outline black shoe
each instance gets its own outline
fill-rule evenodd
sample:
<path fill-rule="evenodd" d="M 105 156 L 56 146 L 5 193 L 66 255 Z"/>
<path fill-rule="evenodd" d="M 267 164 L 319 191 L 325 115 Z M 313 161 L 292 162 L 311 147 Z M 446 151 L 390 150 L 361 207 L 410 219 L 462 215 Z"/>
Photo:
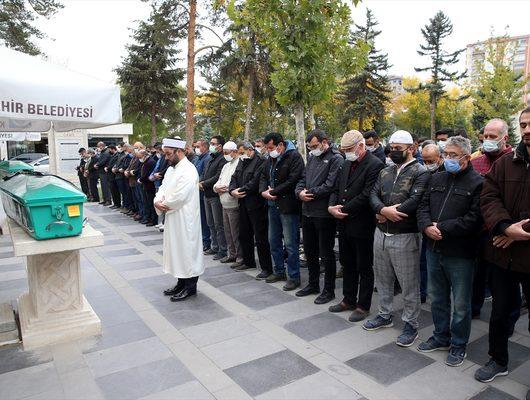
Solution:
<path fill-rule="evenodd" d="M 330 306 L 328 310 L 333 313 L 344 312 L 344 311 L 355 310 L 356 307 L 348 304 L 343 300 L 341 303 L 334 305 Z"/>
<path fill-rule="evenodd" d="M 219 261 L 222 263 L 232 263 L 236 261 L 236 258 L 228 256 L 226 256 L 222 258 Z"/>
<path fill-rule="evenodd" d="M 213 256 L 213 260 L 220 260 L 226 257 L 226 256 L 218 253 Z"/>
<path fill-rule="evenodd" d="M 108 208 L 113 209 L 121 208 L 119 206 L 113 205 Z"/>
<path fill-rule="evenodd" d="M 110 206 L 113 204 L 110 202 L 106 202 L 102 205 L 106 206 Z"/>
<path fill-rule="evenodd" d="M 208 248 L 208 249 L 204 251 L 204 255 L 213 255 L 218 253 L 210 248 Z"/>
<path fill-rule="evenodd" d="M 425 304 L 427 299 L 427 296 L 426 295 L 422 295 L 420 296 L 421 304 Z"/>
<path fill-rule="evenodd" d="M 335 295 L 333 292 L 323 291 L 314 301 L 315 304 L 325 304 L 335 299 Z"/>
<path fill-rule="evenodd" d="M 282 289 L 285 291 L 291 291 L 299 287 L 300 286 L 300 282 L 301 281 L 297 280 L 288 279 L 286 283 L 283 287 Z"/>
<path fill-rule="evenodd" d="M 320 289 L 315 287 L 311 285 L 307 285 L 307 286 L 300 290 L 295 293 L 296 296 L 299 297 L 303 297 L 314 294 L 318 294 L 320 293 Z"/>
<path fill-rule="evenodd" d="M 236 263 L 231 266 L 231 267 L 234 266 L 236 267 L 232 268 L 236 271 L 242 271 L 250 269 L 253 269 L 257 267 L 253 266 L 249 266 L 245 264 L 241 264 L 239 265 Z"/>
<path fill-rule="evenodd" d="M 209 246 L 203 246 L 203 252 L 205 252 L 211 249 L 211 247 Z"/>
<path fill-rule="evenodd" d="M 185 288 L 177 294 L 171 297 L 170 299 L 172 302 L 176 302 L 183 301 L 192 296 L 195 296 L 197 292 L 196 293 L 196 288 L 195 290 L 191 290 L 187 288 Z"/>
<path fill-rule="evenodd" d="M 101 201 L 97 203 L 100 205 L 105 205 L 105 201 Z"/>
<path fill-rule="evenodd" d="M 286 281 L 287 279 L 286 274 L 273 274 L 275 273 L 271 274 L 266 278 L 266 283 L 273 283 L 281 281 Z"/>
<path fill-rule="evenodd" d="M 163 291 L 164 295 L 168 296 L 172 296 L 177 294 L 183 290 L 185 286 L 184 283 L 185 282 L 179 281 L 178 280 L 177 285 L 170 289 L 167 289 Z"/>
<path fill-rule="evenodd" d="M 257 280 L 266 280 L 271 274 L 271 273 L 266 271 L 262 271 L 254 278 Z"/>

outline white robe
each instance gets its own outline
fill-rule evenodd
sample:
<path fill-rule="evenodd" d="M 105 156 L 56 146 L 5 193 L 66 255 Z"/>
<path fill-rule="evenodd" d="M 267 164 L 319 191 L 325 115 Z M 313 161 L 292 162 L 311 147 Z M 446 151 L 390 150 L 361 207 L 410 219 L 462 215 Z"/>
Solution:
<path fill-rule="evenodd" d="M 175 167 L 168 167 L 163 180 L 154 200 L 155 204 L 162 199 L 162 203 L 171 209 L 166 212 L 164 224 L 163 247 L 163 270 L 177 278 L 189 278 L 199 276 L 204 272 L 199 193 L 199 178 L 196 168 L 187 158 L 183 158 Z"/>

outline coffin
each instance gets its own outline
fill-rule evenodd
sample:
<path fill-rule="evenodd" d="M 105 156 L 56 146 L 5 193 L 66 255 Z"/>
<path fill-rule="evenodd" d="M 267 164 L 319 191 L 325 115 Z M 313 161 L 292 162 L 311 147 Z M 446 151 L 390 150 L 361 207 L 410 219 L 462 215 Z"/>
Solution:
<path fill-rule="evenodd" d="M 35 169 L 32 166 L 24 162 L 16 160 L 10 161 L 5 160 L 0 162 L 0 179 L 9 176 L 11 176 L 21 171 L 27 171 L 31 172 Z"/>
<path fill-rule="evenodd" d="M 15 221 L 33 237 L 38 240 L 58 238 L 80 235 L 83 227 L 83 204 L 86 200 L 86 196 L 71 183 L 59 177 L 52 175 L 43 175 L 39 173 L 24 172 L 5 177 L 0 182 L 0 192 L 3 206 L 7 215 Z"/>

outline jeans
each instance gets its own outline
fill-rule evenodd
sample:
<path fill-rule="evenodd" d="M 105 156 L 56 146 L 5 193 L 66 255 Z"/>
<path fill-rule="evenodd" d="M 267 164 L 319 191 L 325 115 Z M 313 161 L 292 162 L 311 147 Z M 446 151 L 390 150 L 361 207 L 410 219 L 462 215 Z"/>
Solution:
<path fill-rule="evenodd" d="M 207 249 L 211 247 L 211 240 L 210 235 L 211 235 L 209 227 L 207 222 L 206 215 L 204 200 L 204 192 L 200 190 L 200 206 L 201 226 L 202 236 L 203 248 Z"/>
<path fill-rule="evenodd" d="M 145 218 L 144 205 L 144 198 L 143 191 L 141 185 L 137 184 L 136 186 L 131 187 L 135 201 L 137 209 L 137 212 L 141 217 L 143 219 Z"/>
<path fill-rule="evenodd" d="M 360 308 L 366 311 L 370 311 L 374 285 L 373 256 L 373 238 L 358 238 L 348 235 L 345 231 L 341 231 L 339 237 L 339 258 L 343 268 L 343 288 L 344 302 L 351 306 Z"/>
<path fill-rule="evenodd" d="M 530 299 L 530 274 L 526 274 L 507 270 L 495 265 L 490 264 L 490 283 L 492 294 L 492 309 L 489 326 L 489 354 L 494 361 L 503 366 L 507 366 L 509 361 L 508 352 L 508 341 L 509 335 L 514 323 L 513 318 L 513 310 L 520 307 L 520 285 L 527 300 Z"/>
<path fill-rule="evenodd" d="M 335 289 L 336 269 L 336 263 L 334 249 L 335 242 L 336 224 L 334 218 L 310 217 L 303 216 L 302 220 L 303 242 L 309 275 L 309 285 L 316 289 L 320 289 L 319 285 L 320 269 L 320 258 L 325 269 L 324 292 L 333 293 Z"/>
<path fill-rule="evenodd" d="M 145 201 L 144 206 L 144 219 L 156 225 L 157 223 L 157 215 L 154 206 L 154 200 L 156 193 L 154 187 L 149 189 L 144 189 L 144 196 Z"/>
<path fill-rule="evenodd" d="M 218 196 L 213 197 L 204 197 L 205 203 L 206 218 L 211 234 L 211 248 L 223 257 L 227 255 L 227 247 L 223 223 L 222 205 Z"/>
<path fill-rule="evenodd" d="M 274 263 L 273 270 L 275 274 L 285 274 L 284 252 L 284 243 L 287 250 L 287 271 L 289 278 L 294 281 L 300 281 L 299 240 L 299 214 L 280 214 L 279 210 L 274 206 L 269 206 L 268 210 L 269 222 L 268 235 L 272 258 Z"/>
<path fill-rule="evenodd" d="M 474 258 L 452 257 L 446 256 L 440 253 L 427 250 L 428 286 L 428 292 L 431 303 L 431 310 L 435 329 L 433 334 L 436 341 L 443 345 L 450 345 L 454 347 L 465 348 L 468 342 L 471 328 L 471 302 L 473 282 L 474 264 Z M 454 301 L 451 309 L 451 297 Z"/>
<path fill-rule="evenodd" d="M 103 200 L 106 202 L 111 202 L 110 188 L 109 184 L 109 180 L 108 173 L 103 170 L 99 172 L 99 174 L 101 182 L 101 187 Z"/>

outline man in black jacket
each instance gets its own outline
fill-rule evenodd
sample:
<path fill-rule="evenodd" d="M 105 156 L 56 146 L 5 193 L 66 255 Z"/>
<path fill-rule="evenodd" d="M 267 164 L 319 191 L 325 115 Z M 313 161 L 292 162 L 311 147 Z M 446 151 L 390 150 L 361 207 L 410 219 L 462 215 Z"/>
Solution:
<path fill-rule="evenodd" d="M 121 198 L 120 194 L 115 178 L 115 174 L 113 170 L 119 159 L 120 155 L 117 150 L 117 147 L 113 145 L 108 146 L 108 150 L 111 156 L 109 162 L 107 166 L 107 174 L 110 192 L 113 204 L 110 208 L 112 209 L 121 208 Z"/>
<path fill-rule="evenodd" d="M 320 130 L 313 130 L 307 134 L 306 142 L 310 155 L 304 172 L 295 189 L 295 193 L 302 202 L 302 225 L 304 252 L 306 257 L 309 274 L 309 281 L 307 286 L 297 292 L 295 296 L 302 297 L 313 294 L 320 294 L 314 301 L 316 305 L 327 303 L 335 298 L 336 263 L 334 250 L 336 229 L 335 221 L 327 209 L 330 196 L 334 189 L 337 174 L 344 160 L 340 153 L 331 147 L 325 133 Z M 321 294 L 319 285 L 320 269 L 319 256 L 325 269 L 325 277 L 324 288 Z"/>
<path fill-rule="evenodd" d="M 239 199 L 239 238 L 243 254 L 243 265 L 235 268 L 237 270 L 243 270 L 256 267 L 254 251 L 254 243 L 256 246 L 261 272 L 256 276 L 256 280 L 264 280 L 272 274 L 272 262 L 268 237 L 268 222 L 266 202 L 259 192 L 259 183 L 264 163 L 263 157 L 255 151 L 251 143 L 246 140 L 238 145 L 238 150 L 240 161 L 232 177 L 229 189 L 232 196 Z"/>
<path fill-rule="evenodd" d="M 375 131 L 371 130 L 365 132 L 363 136 L 365 140 L 366 150 L 370 152 L 384 163 L 386 163 L 386 157 L 383 146 L 381 145 L 379 137 Z"/>
<path fill-rule="evenodd" d="M 392 135 L 389 141 L 391 158 L 394 164 L 381 171 L 370 195 L 370 204 L 376 215 L 378 223 L 374 238 L 374 271 L 379 300 L 379 313 L 377 317 L 364 323 L 363 328 L 369 331 L 393 326 L 392 317 L 393 308 L 394 286 L 396 276 L 402 289 L 404 306 L 402 316 L 404 323 L 403 333 L 397 338 L 396 344 L 403 347 L 411 346 L 418 336 L 418 318 L 420 311 L 420 272 L 419 268 L 420 254 L 420 238 L 417 225 L 416 212 L 430 176 L 426 168 L 413 157 L 414 148 L 413 139 L 409 132 L 399 130 Z"/>
<path fill-rule="evenodd" d="M 91 195 L 92 201 L 97 202 L 100 200 L 98 188 L 99 173 L 95 166 L 98 160 L 98 156 L 92 148 L 89 148 L 87 152 L 89 158 L 88 159 L 85 166 L 85 174 L 88 179 L 89 186 Z"/>
<path fill-rule="evenodd" d="M 478 244 L 478 236 L 481 226 L 480 197 L 483 179 L 471 166 L 470 157 L 472 149 L 469 139 L 458 136 L 449 138 L 444 149 L 444 163 L 446 171 L 434 174 L 426 190 L 417 212 L 418 226 L 427 238 L 428 291 L 431 302 L 431 309 L 435 329 L 432 337 L 418 346 L 418 350 L 424 352 L 449 349 L 446 364 L 450 366 L 458 366 L 463 363 L 466 353 L 466 348 L 471 328 L 471 305 L 474 265 Z M 453 298 L 453 310 L 450 302 Z"/>
<path fill-rule="evenodd" d="M 344 269 L 343 274 L 343 299 L 340 303 L 329 308 L 329 312 L 340 312 L 348 310 L 353 310 L 349 318 L 350 322 L 358 322 L 369 316 L 374 286 L 373 257 L 373 244 L 376 221 L 374 213 L 369 204 L 369 196 L 373 186 L 384 164 L 381 160 L 366 150 L 365 141 L 361 133 L 357 131 L 349 131 L 344 134 L 341 141 L 341 150 L 345 153 L 346 160 L 339 170 L 334 192 L 330 197 L 328 209 L 331 215 L 337 219 L 339 234 L 339 257 Z"/>
<path fill-rule="evenodd" d="M 129 185 L 128 184 L 128 178 L 125 177 L 124 172 L 128 167 L 132 159 L 132 146 L 128 144 L 123 144 L 121 147 L 121 155 L 118 162 L 114 165 L 113 172 L 115 169 L 115 181 L 117 185 L 121 195 L 122 201 L 122 207 L 121 212 L 125 214 L 130 212 L 133 207 L 132 202 Z"/>
<path fill-rule="evenodd" d="M 99 176 L 101 181 L 101 188 L 103 199 L 99 204 L 109 206 L 112 204 L 111 201 L 110 190 L 109 186 L 107 169 L 111 156 L 109 150 L 106 146 L 104 142 L 98 142 L 97 146 L 99 150 L 99 154 L 98 161 L 94 164 L 94 168 L 99 172 Z"/>
<path fill-rule="evenodd" d="M 265 162 L 260 182 L 260 193 L 267 200 L 268 206 L 269 232 L 269 241 L 273 263 L 273 273 L 265 281 L 269 283 L 288 280 L 283 288 L 286 291 L 295 289 L 300 286 L 299 234 L 300 202 L 295 194 L 295 187 L 303 172 L 304 166 L 303 158 L 295 148 L 293 143 L 284 139 L 280 133 L 268 133 L 263 140 L 269 154 L 269 158 Z M 285 273 L 284 244 L 287 250 L 287 265 L 288 279 Z"/>
<path fill-rule="evenodd" d="M 80 162 L 76 169 L 80 183 L 81 188 L 83 192 L 89 199 L 90 195 L 87 178 L 84 175 L 87 155 L 86 150 L 85 148 L 79 148 L 78 152 L 80 156 Z"/>
<path fill-rule="evenodd" d="M 211 157 L 206 166 L 199 186 L 200 190 L 204 190 L 204 199 L 207 222 L 211 233 L 211 248 L 204 253 L 208 255 L 214 254 L 213 260 L 219 260 L 227 256 L 227 245 L 224 230 L 222 207 L 219 196 L 213 189 L 214 184 L 218 181 L 221 171 L 226 161 L 223 155 L 223 146 L 226 142 L 222 136 L 213 136 L 210 141 L 210 149 Z"/>

